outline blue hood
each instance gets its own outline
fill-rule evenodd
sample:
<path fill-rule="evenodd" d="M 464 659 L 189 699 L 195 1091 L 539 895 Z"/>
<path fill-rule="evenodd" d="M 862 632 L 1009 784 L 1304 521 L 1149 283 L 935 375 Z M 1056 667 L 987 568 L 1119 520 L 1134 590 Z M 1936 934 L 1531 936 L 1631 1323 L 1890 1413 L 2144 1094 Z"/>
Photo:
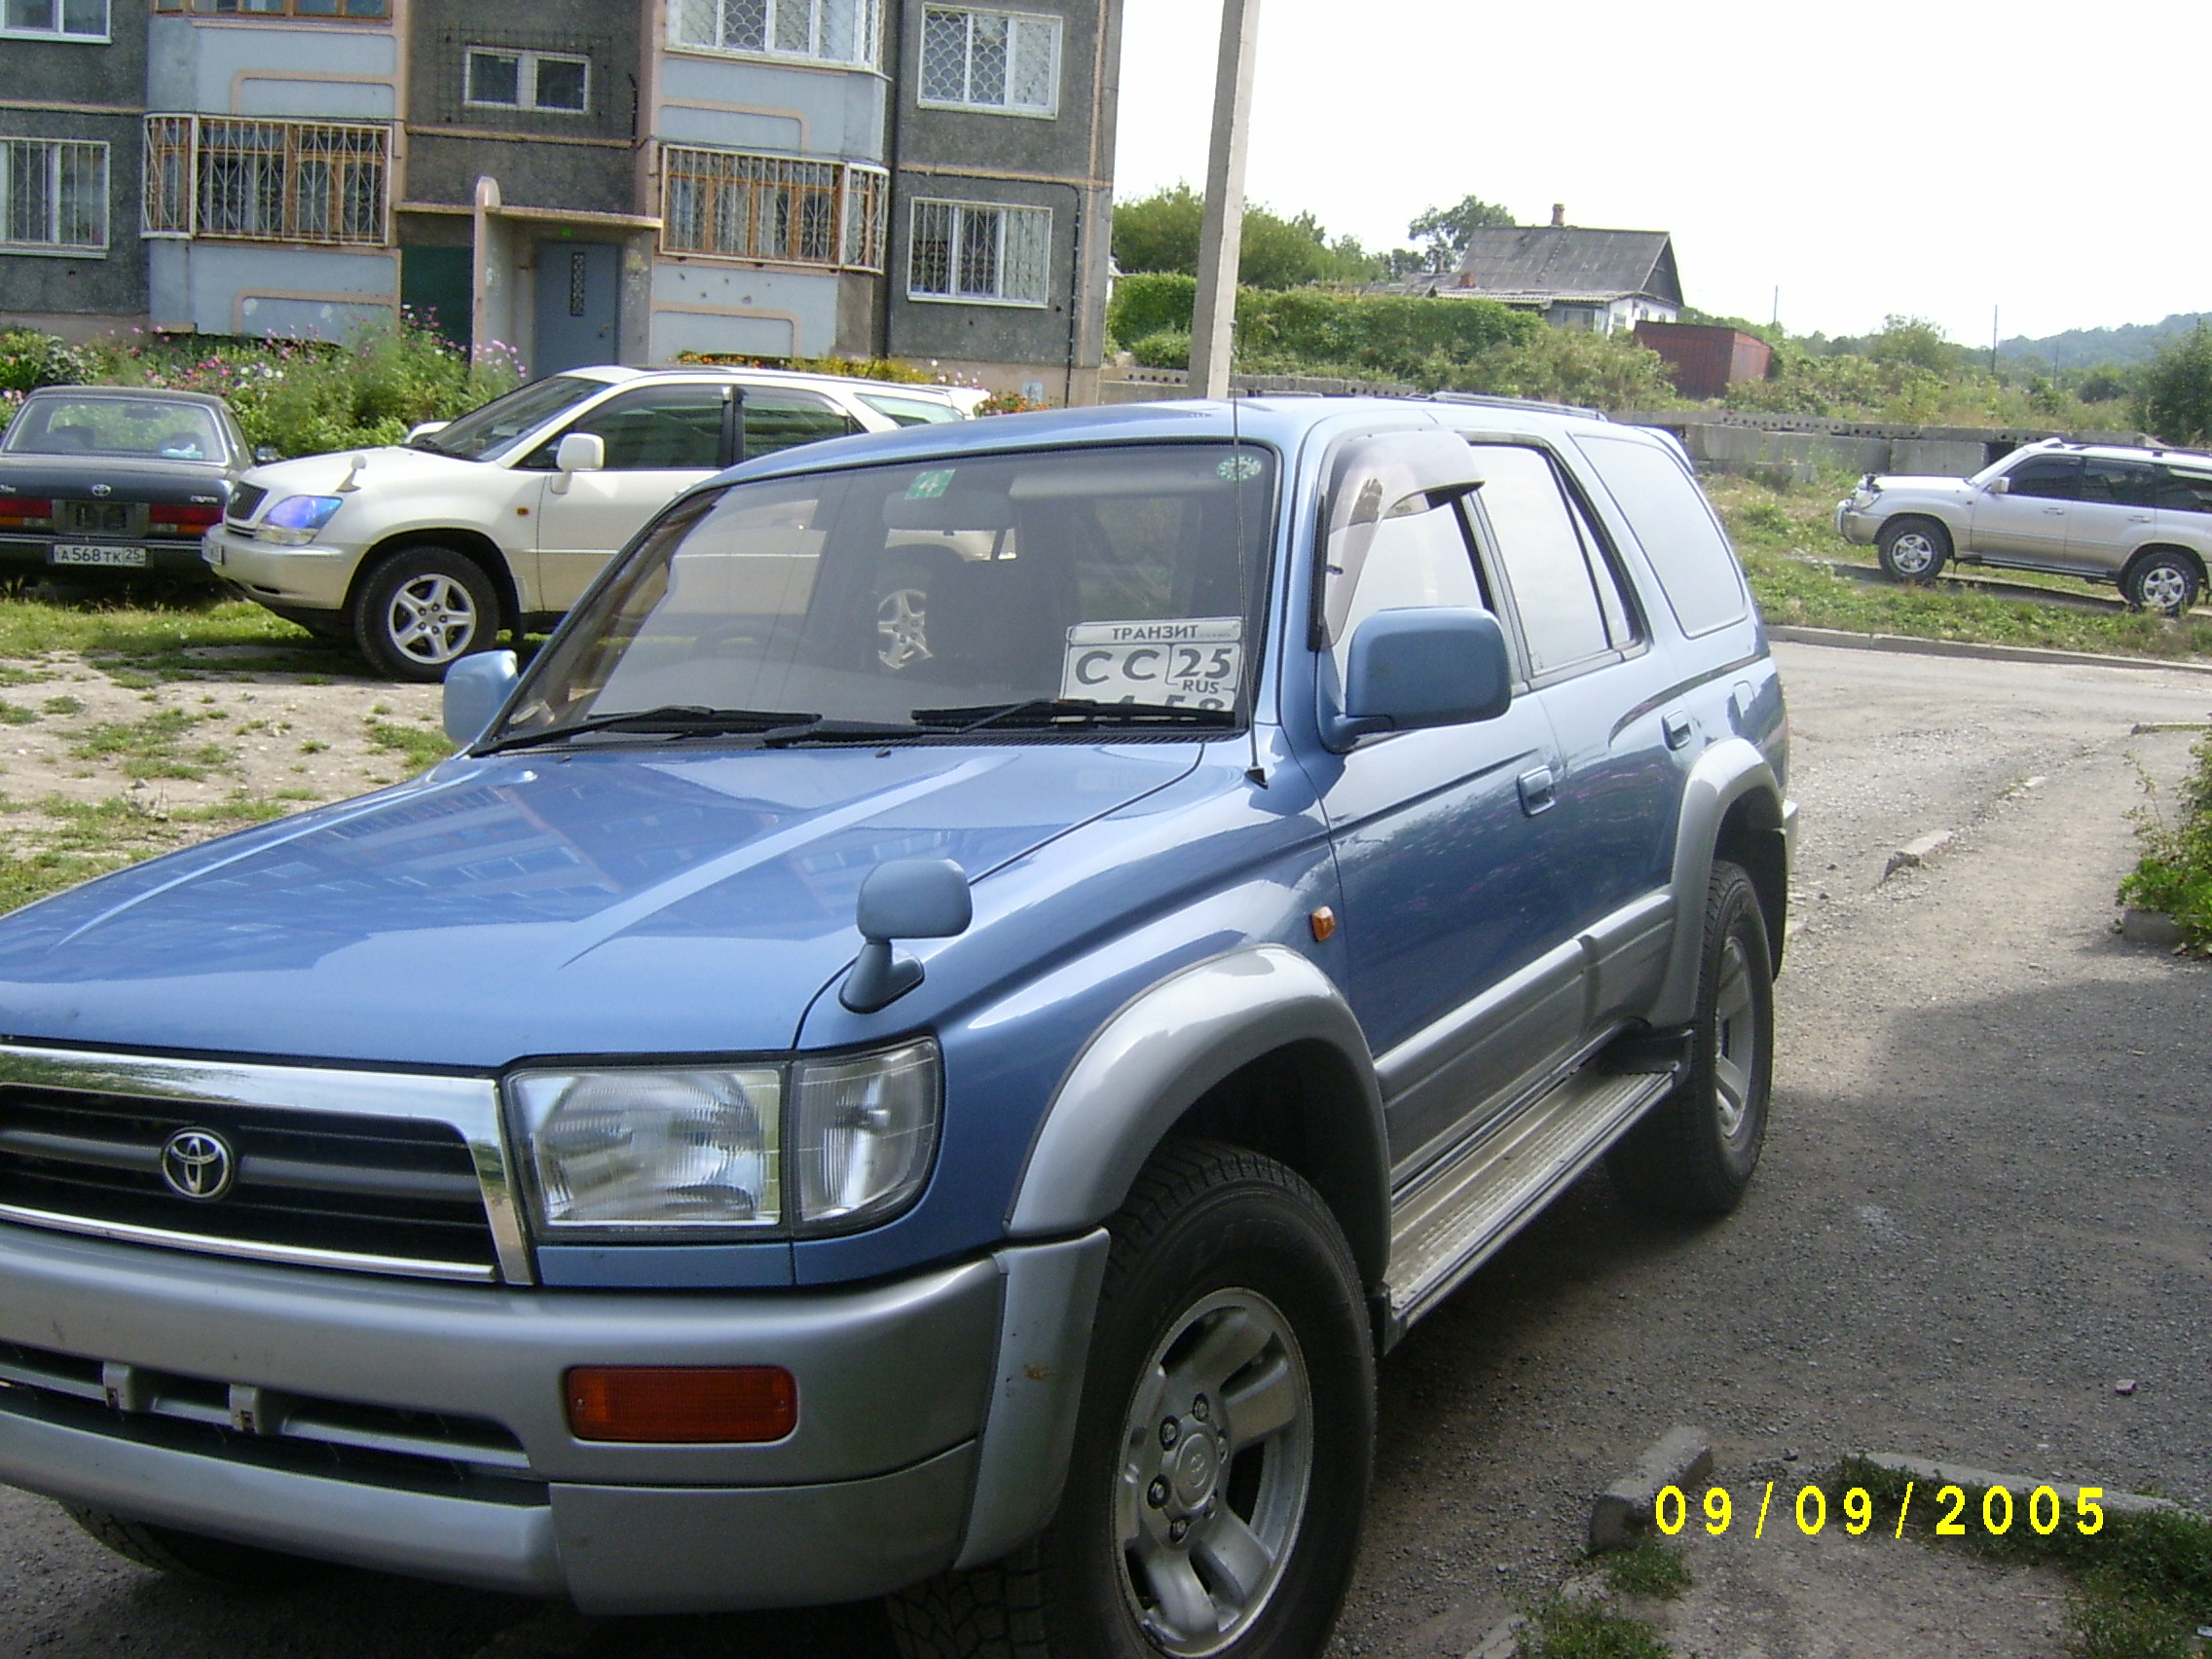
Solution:
<path fill-rule="evenodd" d="M 1188 773 L 1199 745 L 1032 745 L 763 752 L 622 752 L 457 759 L 403 787 L 178 853 L 93 882 L 0 920 L 0 1034 L 32 1041 L 478 1069 L 551 1054 L 743 1052 L 790 1048 L 808 1003 L 859 949 L 853 907 L 861 878 L 887 858 L 943 855 L 981 874 Z"/>

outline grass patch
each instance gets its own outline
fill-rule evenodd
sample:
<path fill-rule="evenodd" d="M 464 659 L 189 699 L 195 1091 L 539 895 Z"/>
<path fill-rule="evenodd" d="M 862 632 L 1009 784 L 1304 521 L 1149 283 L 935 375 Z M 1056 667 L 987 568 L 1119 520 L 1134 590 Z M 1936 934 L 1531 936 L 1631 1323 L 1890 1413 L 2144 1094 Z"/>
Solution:
<path fill-rule="evenodd" d="M 370 720 L 366 734 L 372 747 L 396 753 L 404 756 L 414 769 L 423 770 L 455 753 L 455 747 L 439 730 L 430 727 L 402 725 L 386 721 Z"/>
<path fill-rule="evenodd" d="M 15 595 L 0 596 L 0 685 L 30 683 L 55 677 L 39 660 L 61 651 L 81 653 L 113 682 L 133 688 L 148 688 L 169 681 L 206 678 L 210 673 L 242 666 L 259 671 L 311 673 L 366 672 L 337 649 L 254 604 L 240 601 L 200 605 L 60 605 Z M 230 662 L 186 655 L 194 647 L 257 647 L 247 660 Z"/>
<path fill-rule="evenodd" d="M 1619 1613 L 1599 1604 L 1555 1597 L 1530 1608 L 1521 1641 L 1523 1659 L 1674 1659 L 1674 1650 L 1649 1622 Z"/>
<path fill-rule="evenodd" d="M 1630 1549 L 1606 1555 L 1604 1566 L 1608 1586 L 1616 1593 L 1645 1596 L 1666 1600 L 1677 1600 L 1694 1582 L 1681 1551 L 1648 1537 Z"/>
<path fill-rule="evenodd" d="M 1825 569 L 1816 561 L 1865 562 L 1865 555 L 1836 535 L 1830 516 L 1843 489 L 1834 482 L 1780 488 L 1743 477 L 1710 477 L 1706 486 L 1734 541 L 1768 623 L 2173 659 L 2212 658 L 2212 621 L 2195 617 L 2168 619 L 2145 613 L 2086 611 L 1915 584 L 1867 584 Z M 2070 584 L 2055 578 L 2049 585 L 2064 591 Z"/>
<path fill-rule="evenodd" d="M 29 708 L 0 700 L 0 722 L 12 724 L 23 724 L 36 722 L 41 717 L 38 712 Z"/>
<path fill-rule="evenodd" d="M 2171 914 L 2181 926 L 2186 941 L 2199 952 L 2212 951 L 2212 733 L 2194 744 L 2195 768 L 2180 788 L 2178 823 L 2168 825 L 2154 791 L 2136 818 L 2145 852 L 2136 868 L 2123 880 L 2119 894 L 2122 903 Z M 2145 777 L 2146 792 L 2153 792 L 2149 777 Z"/>
<path fill-rule="evenodd" d="M 203 717 L 179 709 L 166 709 L 136 721 L 96 723 L 86 730 L 71 746 L 71 754 L 78 758 L 119 762 L 126 776 L 141 779 L 202 779 L 209 768 L 224 765 L 234 758 L 231 752 L 218 744 L 203 743 L 188 749 L 182 747 Z"/>
<path fill-rule="evenodd" d="M 33 804 L 8 802 L 10 813 L 36 811 L 53 824 L 31 831 L 43 844 L 21 855 L 0 854 L 0 910 L 10 910 L 84 881 L 204 838 L 204 831 L 236 829 L 284 816 L 284 806 L 241 796 L 205 806 L 163 811 L 120 796 L 92 803 L 53 795 Z"/>
<path fill-rule="evenodd" d="M 1984 1488 L 1964 1486 L 1966 1535 L 1937 1536 L 1934 1530 L 1949 1504 L 1938 1506 L 1925 1482 L 1914 1487 L 1906 1530 L 1929 1543 L 1964 1548 L 1995 1561 L 2055 1565 L 2075 1579 L 2069 1609 L 2075 1659 L 2192 1659 L 2199 1651 L 2194 1632 L 2212 1617 L 2212 1522 L 2185 1513 L 2120 1514 L 2107 1510 L 2101 1530 L 2087 1536 L 2078 1531 L 2076 1514 L 2067 1513 L 2047 1537 L 2037 1532 L 2027 1520 L 2030 1493 L 2012 1493 L 2015 1519 L 2007 1533 L 1992 1536 L 1981 1524 Z M 1839 1515 L 1844 1492 L 1862 1487 L 1873 1497 L 1876 1517 L 1888 1513 L 1892 1528 L 1909 1478 L 1856 1457 L 1844 1459 L 1824 1484 Z"/>
<path fill-rule="evenodd" d="M 83 712 L 85 705 L 77 697 L 66 695 L 47 699 L 42 706 L 45 714 L 55 716 L 72 716 Z"/>

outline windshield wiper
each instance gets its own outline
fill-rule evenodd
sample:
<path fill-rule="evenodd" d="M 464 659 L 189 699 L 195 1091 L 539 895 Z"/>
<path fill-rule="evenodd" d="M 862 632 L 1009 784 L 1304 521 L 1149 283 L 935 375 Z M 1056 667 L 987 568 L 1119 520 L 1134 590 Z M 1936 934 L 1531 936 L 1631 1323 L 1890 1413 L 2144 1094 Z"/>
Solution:
<path fill-rule="evenodd" d="M 472 752 L 481 756 L 600 732 L 656 734 L 687 736 L 804 729 L 822 719 L 813 713 L 711 708 L 699 705 L 665 705 L 649 709 L 614 713 L 504 736 L 477 747 Z"/>
<path fill-rule="evenodd" d="M 777 748 L 815 743 L 866 743 L 916 737 L 926 734 L 920 725 L 906 722 L 884 722 L 819 717 L 800 723 L 793 723 L 766 731 L 761 740 L 764 747 Z"/>
<path fill-rule="evenodd" d="M 913 710 L 912 719 L 919 725 L 961 734 L 994 725 L 1033 729 L 1121 724 L 1149 727 L 1199 726 L 1213 728 L 1235 726 L 1240 719 L 1235 711 L 1190 706 L 1060 698 L 1038 698 L 1005 705 Z"/>

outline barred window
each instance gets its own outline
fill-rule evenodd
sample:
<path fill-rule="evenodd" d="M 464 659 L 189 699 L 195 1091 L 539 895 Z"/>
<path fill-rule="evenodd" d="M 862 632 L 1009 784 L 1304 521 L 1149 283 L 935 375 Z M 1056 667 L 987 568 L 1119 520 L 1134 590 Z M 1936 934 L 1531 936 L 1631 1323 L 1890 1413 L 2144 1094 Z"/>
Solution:
<path fill-rule="evenodd" d="M 103 143 L 24 139 L 0 140 L 0 244 L 18 247 L 101 250 L 107 246 L 108 146 Z"/>
<path fill-rule="evenodd" d="M 699 253 L 781 263 L 880 270 L 882 263 L 882 205 L 887 176 L 879 169 L 769 155 L 672 146 L 663 151 L 664 193 L 662 241 L 666 251 Z"/>
<path fill-rule="evenodd" d="M 88 40 L 106 40 L 109 34 L 109 0 L 0 0 L 0 34 L 37 36 Z"/>
<path fill-rule="evenodd" d="M 387 132 L 384 127 L 290 121 L 155 115 L 146 121 L 145 227 L 148 233 L 262 240 L 380 245 L 387 241 Z"/>
<path fill-rule="evenodd" d="M 929 5 L 924 12 L 920 99 L 924 104 L 1047 116 L 1056 114 L 1061 21 L 1059 18 Z"/>
<path fill-rule="evenodd" d="M 722 51 L 870 68 L 877 64 L 881 0 L 676 0 L 671 9 L 671 35 L 676 44 Z"/>
<path fill-rule="evenodd" d="M 201 15 L 245 17 L 275 16 L 308 19 L 385 20 L 390 17 L 390 0 L 155 0 L 154 10 L 165 13 L 189 12 Z"/>
<path fill-rule="evenodd" d="M 910 297 L 1042 306 L 1048 303 L 1051 219 L 1050 208 L 917 200 L 913 203 L 908 290 Z"/>

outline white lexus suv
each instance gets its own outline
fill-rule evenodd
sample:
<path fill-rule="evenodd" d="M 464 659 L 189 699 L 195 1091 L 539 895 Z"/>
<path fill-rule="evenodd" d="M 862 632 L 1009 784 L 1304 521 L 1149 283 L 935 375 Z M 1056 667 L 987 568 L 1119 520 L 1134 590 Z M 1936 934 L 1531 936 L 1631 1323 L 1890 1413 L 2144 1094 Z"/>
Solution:
<path fill-rule="evenodd" d="M 611 366 L 581 369 L 528 385 L 454 422 L 418 427 L 404 446 L 302 458 L 252 468 L 233 490 L 225 521 L 207 534 L 201 551 L 213 572 L 252 600 L 328 639 L 352 642 L 378 670 L 394 679 L 434 682 L 458 657 L 492 646 L 500 631 L 546 626 L 573 604 L 611 556 L 672 498 L 738 461 L 827 438 L 968 418 L 972 405 L 956 388 L 762 370 L 684 369 L 647 371 Z"/>

